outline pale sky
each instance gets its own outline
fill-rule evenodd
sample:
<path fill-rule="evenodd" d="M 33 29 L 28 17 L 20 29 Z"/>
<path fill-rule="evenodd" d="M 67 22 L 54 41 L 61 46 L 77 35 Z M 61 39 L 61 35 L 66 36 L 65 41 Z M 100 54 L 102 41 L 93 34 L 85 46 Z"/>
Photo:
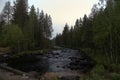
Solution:
<path fill-rule="evenodd" d="M 57 33 L 61 33 L 65 24 L 67 23 L 71 26 L 72 25 L 74 25 L 76 19 L 84 16 L 84 14 L 85 14 L 89 15 L 91 11 L 92 6 L 96 3 L 98 3 L 99 0 L 29 0 L 29 4 L 30 4 L 29 6 L 33 4 L 34 4 L 36 8 L 38 7 L 39 9 L 44 11 L 46 13 L 50 14 L 52 18 L 53 24 L 53 30 L 54 28 L 53 36 L 57 35 L 55 34 Z M 1 4 L 0 11 L 3 7 L 5 2 L 8 1 L 8 0 L 4 0 L 0 0 L 0 6 Z M 14 0 L 9 0 L 10 1 L 12 2 Z"/>

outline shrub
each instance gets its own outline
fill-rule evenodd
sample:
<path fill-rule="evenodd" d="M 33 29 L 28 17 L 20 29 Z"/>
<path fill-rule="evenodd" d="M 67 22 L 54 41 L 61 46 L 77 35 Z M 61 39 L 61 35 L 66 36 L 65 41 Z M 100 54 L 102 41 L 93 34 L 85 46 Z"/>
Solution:
<path fill-rule="evenodd" d="M 120 80 L 120 74 L 116 73 L 112 73 L 111 78 L 111 80 Z"/>

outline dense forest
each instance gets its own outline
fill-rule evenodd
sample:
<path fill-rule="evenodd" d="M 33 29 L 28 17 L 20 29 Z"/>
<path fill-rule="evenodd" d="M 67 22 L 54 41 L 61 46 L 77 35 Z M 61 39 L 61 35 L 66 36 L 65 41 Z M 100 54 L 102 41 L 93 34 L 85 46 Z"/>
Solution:
<path fill-rule="evenodd" d="M 65 61 L 67 59 L 72 62 L 72 57 L 77 59 L 78 55 L 76 58 L 71 55 L 69 58 L 68 54 L 64 54 L 69 53 L 71 49 L 79 52 L 76 52 L 82 55 L 83 53 L 85 57 L 90 58 L 88 61 L 91 60 L 95 63 L 95 65 L 90 72 L 86 72 L 85 77 L 83 73 L 80 79 L 81 80 L 120 80 L 120 53 L 119 55 L 120 49 L 120 1 L 118 0 L 99 0 L 98 4 L 95 4 L 91 10 L 91 12 L 89 16 L 85 14 L 83 18 L 80 18 L 75 21 L 75 25 L 74 26 L 70 26 L 66 23 L 65 25 L 62 33 L 58 33 L 55 38 L 51 39 L 53 30 L 52 25 L 52 19 L 50 15 L 46 13 L 42 10 L 40 12 L 39 8 L 35 9 L 34 5 L 30 6 L 28 4 L 28 0 L 15 0 L 13 5 L 12 6 L 10 1 L 6 2 L 4 7 L 0 14 L 0 52 L 7 53 L 7 51 L 11 53 L 15 53 L 17 54 L 13 54 L 18 56 L 17 53 L 21 54 L 23 51 L 23 55 L 24 59 L 20 57 L 19 57 L 21 62 L 24 63 L 26 59 L 29 62 L 24 56 L 24 53 L 31 51 L 32 54 L 35 54 L 32 52 L 37 51 L 37 50 L 41 52 L 36 54 L 40 54 L 43 56 L 39 58 L 42 59 L 46 54 L 45 58 L 57 61 L 57 59 L 60 59 L 60 65 L 61 65 L 62 61 L 61 61 L 63 57 L 63 63 L 64 61 L 64 55 L 65 55 Z M 82 58 L 79 54 L 80 59 L 75 62 L 78 62 L 83 61 L 83 63 L 87 63 L 87 59 L 81 59 Z M 17 61 L 18 57 L 12 60 L 11 62 L 16 61 L 17 64 Z M 34 59 L 33 55 L 29 58 L 28 59 Z M 69 50 L 68 52 L 67 51 L 65 52 L 65 48 Z M 46 49 L 47 53 L 42 51 Z M 58 52 L 57 52 L 53 50 L 58 50 Z M 57 66 L 57 68 L 60 68 L 60 66 Z M 40 69 L 45 68 L 44 66 Z M 55 62 L 51 61 L 53 65 L 53 63 Z M 41 65 L 46 65 L 41 63 Z M 47 63 L 47 65 L 50 64 L 51 63 Z M 59 47 L 60 48 L 55 48 L 55 47 Z M 27 56 L 29 55 L 31 54 L 27 54 Z M 65 68 L 64 66 L 61 67 Z M 72 53 L 75 54 L 75 52 Z M 17 56 L 12 56 L 15 57 Z M 58 79 L 53 79 L 56 80 Z M 62 56 L 61 55 L 62 52 Z"/>
<path fill-rule="evenodd" d="M 75 25 L 71 27 L 67 24 L 65 26 L 62 34 L 57 34 L 56 38 L 55 39 L 56 45 L 63 46 L 63 47 L 67 47 L 75 49 L 79 49 L 80 51 L 84 51 L 86 54 L 90 56 L 96 61 L 97 65 L 95 73 L 92 73 L 97 75 L 98 72 L 100 74 L 100 77 L 99 80 L 105 80 L 101 76 L 105 76 L 109 72 L 118 72 L 119 74 L 120 66 L 120 53 L 119 55 L 120 49 L 120 1 L 118 0 L 100 0 L 98 4 L 96 4 L 93 6 L 91 14 L 89 16 L 85 15 L 83 16 L 85 17 L 76 20 Z M 120 78 L 117 77 L 120 75 L 116 75 L 114 80 L 119 80 Z M 97 80 L 99 79 L 94 79 Z"/>
<path fill-rule="evenodd" d="M 55 39 L 56 45 L 62 46 L 63 47 L 67 47 L 80 50 L 81 51 L 86 52 L 84 53 L 90 56 L 90 57 L 96 61 L 96 66 L 90 74 L 87 80 L 119 80 L 120 78 L 119 71 L 120 73 L 120 53 L 119 55 L 120 49 L 119 50 L 120 46 L 120 1 L 118 0 L 100 0 L 99 3 L 94 5 L 91 11 L 92 11 L 90 15 L 89 16 L 85 15 L 84 16 L 83 18 L 77 19 L 74 26 L 70 26 L 67 24 L 66 23 L 62 34 L 57 34 L 57 35 Z M 108 77 L 109 75 L 109 79 Z"/>
<path fill-rule="evenodd" d="M 51 47 L 51 41 L 50 39 L 52 35 L 53 30 L 52 27 L 52 20 L 51 16 L 46 13 L 44 13 L 41 9 L 41 12 L 40 13 L 39 9 L 35 9 L 34 5 L 30 6 L 32 7 L 29 7 L 28 2 L 28 0 L 16 0 L 14 3 L 14 5 L 11 5 L 10 1 L 6 2 L 4 7 L 0 15 L 0 47 L 7 47 L 10 51 L 15 52 L 20 52 L 28 50 L 43 49 L 47 48 L 47 49 Z"/>

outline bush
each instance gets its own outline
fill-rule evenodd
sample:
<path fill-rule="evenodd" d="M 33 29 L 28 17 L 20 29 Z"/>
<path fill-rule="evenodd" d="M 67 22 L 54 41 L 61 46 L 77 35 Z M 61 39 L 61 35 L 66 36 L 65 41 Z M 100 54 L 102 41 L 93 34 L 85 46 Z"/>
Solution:
<path fill-rule="evenodd" d="M 111 78 L 111 80 L 120 80 L 120 74 L 116 73 L 112 73 Z"/>
<path fill-rule="evenodd" d="M 93 70 L 92 72 L 95 73 L 100 74 L 104 74 L 105 72 L 104 66 L 102 65 L 96 65 L 96 66 Z"/>

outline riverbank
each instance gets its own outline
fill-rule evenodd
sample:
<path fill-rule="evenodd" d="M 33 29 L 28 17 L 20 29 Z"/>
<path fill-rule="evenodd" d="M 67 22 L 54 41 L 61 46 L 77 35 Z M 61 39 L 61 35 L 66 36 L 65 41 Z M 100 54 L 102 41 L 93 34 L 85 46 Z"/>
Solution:
<path fill-rule="evenodd" d="M 26 73 L 12 68 L 4 65 L 0 65 L 0 80 L 38 80 L 36 78 L 28 76 L 28 74 Z"/>

